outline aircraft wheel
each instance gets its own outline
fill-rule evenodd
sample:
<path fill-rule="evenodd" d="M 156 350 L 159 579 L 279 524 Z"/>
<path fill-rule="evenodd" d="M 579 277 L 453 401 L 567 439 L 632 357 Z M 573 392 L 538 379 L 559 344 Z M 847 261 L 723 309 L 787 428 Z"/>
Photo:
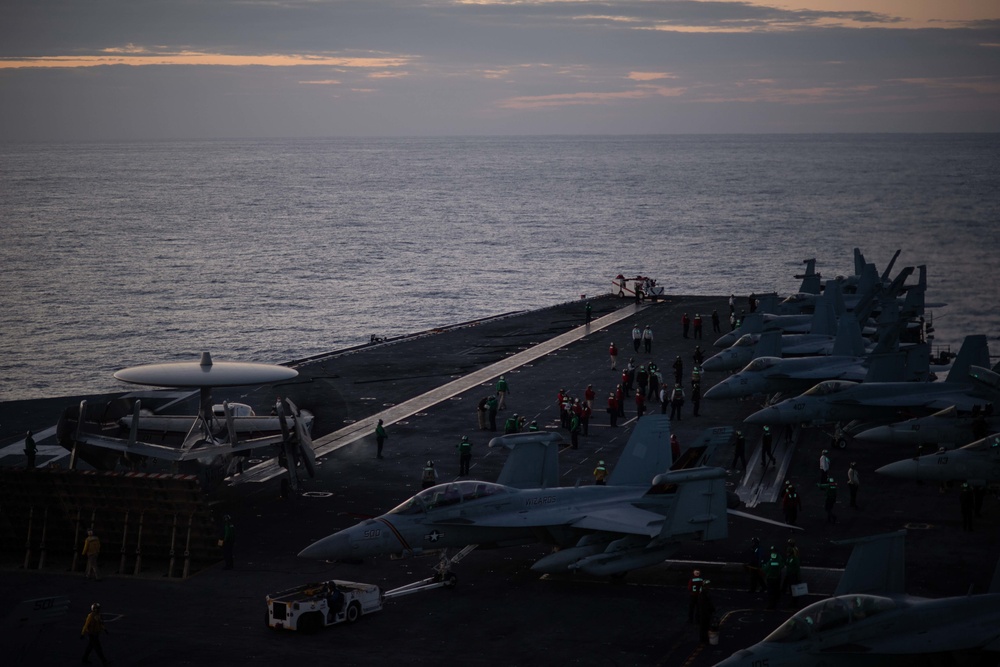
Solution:
<path fill-rule="evenodd" d="M 454 588 L 457 584 L 457 575 L 449 571 L 444 577 L 444 587 L 449 589 Z"/>
<path fill-rule="evenodd" d="M 618 293 L 618 297 L 621 299 L 625 298 L 625 295 L 623 290 L 620 290 Z"/>
<path fill-rule="evenodd" d="M 348 623 L 354 623 L 358 621 L 361 615 L 361 607 L 359 603 L 355 601 L 350 604 L 347 609 L 345 617 Z"/>
<path fill-rule="evenodd" d="M 836 440 L 836 446 L 837 448 L 842 450 L 847 448 L 847 442 L 846 438 L 841 437 Z"/>

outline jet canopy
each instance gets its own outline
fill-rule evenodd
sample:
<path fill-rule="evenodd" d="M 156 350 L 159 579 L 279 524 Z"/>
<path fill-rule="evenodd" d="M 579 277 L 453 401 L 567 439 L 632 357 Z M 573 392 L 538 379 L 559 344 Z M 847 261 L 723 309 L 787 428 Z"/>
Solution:
<path fill-rule="evenodd" d="M 851 381 L 841 380 L 828 380 L 817 384 L 802 395 L 820 397 L 838 393 L 857 385 L 861 383 Z"/>
<path fill-rule="evenodd" d="M 774 357 L 759 357 L 752 360 L 743 370 L 743 372 L 760 372 L 771 368 L 781 361 L 780 358 Z"/>
<path fill-rule="evenodd" d="M 861 594 L 857 594 L 827 599 L 813 604 L 799 611 L 764 639 L 764 643 L 789 643 L 805 640 L 815 633 L 821 633 L 843 627 L 897 607 L 897 603 L 892 599 L 880 596 Z"/>
<path fill-rule="evenodd" d="M 735 348 L 740 347 L 753 347 L 756 343 L 757 337 L 752 334 L 744 334 L 731 346 Z"/>
<path fill-rule="evenodd" d="M 423 513 L 446 506 L 470 501 L 489 496 L 509 493 L 508 488 L 502 485 L 488 482 L 472 480 L 464 480 L 456 482 L 442 484 L 425 489 L 388 512 L 388 514 L 410 515 Z"/>

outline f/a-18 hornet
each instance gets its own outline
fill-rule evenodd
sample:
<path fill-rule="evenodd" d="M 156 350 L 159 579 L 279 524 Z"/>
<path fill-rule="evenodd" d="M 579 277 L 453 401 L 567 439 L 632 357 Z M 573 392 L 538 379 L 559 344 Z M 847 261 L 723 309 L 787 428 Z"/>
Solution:
<path fill-rule="evenodd" d="M 725 488 L 725 470 L 702 465 L 715 446 L 730 441 L 733 430 L 725 426 L 708 430 L 698 444 L 688 449 L 674 462 L 669 442 L 670 422 L 666 416 L 648 415 L 640 419 L 605 485 L 558 486 L 558 447 L 560 435 L 540 432 L 516 434 L 495 438 L 489 445 L 512 448 L 497 483 L 469 480 L 445 483 L 424 490 L 383 515 L 325 537 L 302 550 L 299 556 L 326 560 L 355 561 L 373 555 L 416 555 L 429 551 L 478 545 L 484 548 L 541 542 L 552 544 L 556 549 L 533 564 L 532 570 L 548 573 L 578 571 L 593 575 L 614 575 L 665 561 L 685 540 L 715 540 L 727 537 L 729 497 Z"/>
<path fill-rule="evenodd" d="M 988 593 L 933 599 L 904 595 L 904 530 L 894 533 L 855 540 L 855 546 L 834 597 L 819 601 L 799 611 L 759 643 L 735 653 L 716 667 L 843 667 L 946 665 L 996 665 L 1000 655 L 1000 571 L 995 573 Z"/>

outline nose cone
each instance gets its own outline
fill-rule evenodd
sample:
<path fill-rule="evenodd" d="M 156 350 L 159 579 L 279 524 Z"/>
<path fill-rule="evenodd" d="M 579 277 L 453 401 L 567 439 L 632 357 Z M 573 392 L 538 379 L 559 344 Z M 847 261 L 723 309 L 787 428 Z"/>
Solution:
<path fill-rule="evenodd" d="M 725 370 L 725 364 L 723 360 L 723 356 L 724 352 L 721 352 L 705 360 L 702 365 L 703 371 L 710 371 L 712 372 Z"/>
<path fill-rule="evenodd" d="M 735 398 L 743 396 L 737 377 L 733 376 L 717 384 L 706 391 L 703 398 L 711 400 Z"/>
<path fill-rule="evenodd" d="M 876 473 L 887 476 L 903 479 L 920 479 L 920 467 L 917 460 L 913 459 L 908 459 L 895 462 L 888 464 L 877 469 Z"/>
<path fill-rule="evenodd" d="M 352 557 L 349 536 L 346 531 L 342 531 L 321 539 L 301 551 L 298 555 L 300 557 L 321 560 L 345 560 Z"/>
<path fill-rule="evenodd" d="M 880 426 L 862 431 L 855 435 L 855 439 L 867 441 L 891 443 L 896 441 L 895 435 L 897 430 L 889 426 Z"/>
<path fill-rule="evenodd" d="M 713 346 L 719 348 L 726 348 L 732 345 L 740 337 L 735 331 L 726 334 L 722 336 L 714 342 Z"/>
<path fill-rule="evenodd" d="M 767 425 L 776 424 L 781 424 L 786 423 L 784 413 L 775 406 L 770 406 L 749 415 L 744 421 L 744 423 L 751 424 Z"/>

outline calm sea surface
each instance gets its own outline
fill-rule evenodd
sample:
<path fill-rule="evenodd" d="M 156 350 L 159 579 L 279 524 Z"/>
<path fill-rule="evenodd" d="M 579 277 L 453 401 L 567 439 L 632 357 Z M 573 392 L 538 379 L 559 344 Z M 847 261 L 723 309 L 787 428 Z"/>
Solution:
<path fill-rule="evenodd" d="M 0 400 L 124 390 L 111 374 L 128 365 L 191 359 L 209 349 L 218 360 L 286 361 L 365 342 L 371 334 L 393 336 L 515 310 L 530 309 L 606 292 L 617 273 L 653 275 L 670 293 L 716 295 L 795 291 L 802 260 L 815 256 L 825 277 L 852 273 L 855 245 L 882 271 L 896 249 L 903 249 L 897 266 L 928 264 L 931 301 L 948 303 L 933 310 L 938 343 L 957 347 L 966 333 L 986 333 L 994 342 L 1000 329 L 1000 135 L 779 135 L 771 136 L 703 136 L 280 140 L 0 146 Z"/>

